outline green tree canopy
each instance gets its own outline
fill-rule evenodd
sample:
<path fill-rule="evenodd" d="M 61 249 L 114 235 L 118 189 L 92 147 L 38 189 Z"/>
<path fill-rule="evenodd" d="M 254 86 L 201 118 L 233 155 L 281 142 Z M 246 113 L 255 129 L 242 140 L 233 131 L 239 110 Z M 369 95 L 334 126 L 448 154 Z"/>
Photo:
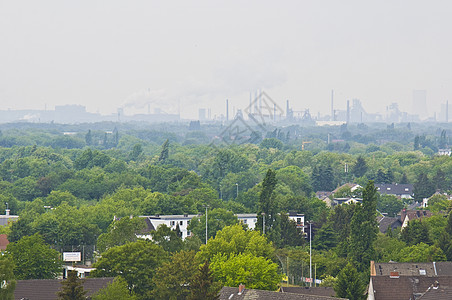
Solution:
<path fill-rule="evenodd" d="M 24 236 L 20 241 L 8 244 L 6 251 L 6 257 L 11 258 L 14 263 L 14 274 L 17 279 L 51 279 L 56 278 L 61 271 L 61 262 L 59 258 L 59 253 L 55 250 L 50 248 L 49 245 L 45 244 L 43 239 L 38 233 L 31 236 Z"/>
<path fill-rule="evenodd" d="M 136 242 L 131 242 L 121 246 L 113 247 L 104 252 L 101 258 L 93 265 L 96 269 L 90 275 L 94 277 L 112 277 L 121 276 L 127 281 L 129 290 L 140 296 L 144 296 L 153 289 L 152 279 L 157 269 L 167 258 L 167 253 L 159 246 L 149 241 L 140 240 Z"/>
<path fill-rule="evenodd" d="M 58 297 L 58 299 L 65 300 L 85 300 L 86 298 L 86 292 L 83 287 L 83 282 L 79 277 L 78 279 L 77 272 L 75 271 L 68 271 L 68 274 L 67 279 L 61 282 L 62 286 L 60 291 L 57 293 Z"/>

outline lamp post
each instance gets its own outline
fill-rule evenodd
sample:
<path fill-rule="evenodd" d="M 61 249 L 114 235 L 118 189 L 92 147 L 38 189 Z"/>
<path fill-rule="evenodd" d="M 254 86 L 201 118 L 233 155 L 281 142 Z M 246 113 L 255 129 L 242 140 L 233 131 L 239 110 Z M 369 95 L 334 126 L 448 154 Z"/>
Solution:
<path fill-rule="evenodd" d="M 238 183 L 236 183 L 236 198 L 238 198 L 239 188 L 238 187 Z"/>
<path fill-rule="evenodd" d="M 205 232 L 206 234 L 205 241 L 207 245 L 208 237 L 208 209 L 209 205 L 204 205 L 204 206 L 206 210 L 205 217 L 206 217 Z"/>
<path fill-rule="evenodd" d="M 261 214 L 263 217 L 263 235 L 265 235 L 265 214 L 263 211 Z"/>
<path fill-rule="evenodd" d="M 311 231 L 312 225 L 312 221 L 309 221 L 309 229 L 310 235 L 309 233 L 310 247 L 310 287 L 312 287 L 312 229 Z"/>

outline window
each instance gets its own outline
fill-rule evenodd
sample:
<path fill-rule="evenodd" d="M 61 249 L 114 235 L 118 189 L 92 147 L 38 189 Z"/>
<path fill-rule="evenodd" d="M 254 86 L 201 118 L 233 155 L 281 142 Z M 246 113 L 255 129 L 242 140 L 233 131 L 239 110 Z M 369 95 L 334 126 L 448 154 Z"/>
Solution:
<path fill-rule="evenodd" d="M 405 188 L 405 191 L 409 191 L 409 189 L 407 188 Z"/>
<path fill-rule="evenodd" d="M 301 222 L 301 218 L 297 218 L 297 223 L 300 223 Z"/>
<path fill-rule="evenodd" d="M 190 224 L 190 220 L 188 220 L 187 223 L 188 226 Z"/>
<path fill-rule="evenodd" d="M 387 190 L 390 191 L 392 189 L 389 187 L 387 187 Z"/>
<path fill-rule="evenodd" d="M 174 226 L 175 225 L 175 221 L 170 221 L 170 226 Z"/>
<path fill-rule="evenodd" d="M 183 221 L 180 221 L 180 225 L 183 225 Z"/>
<path fill-rule="evenodd" d="M 247 219 L 244 219 L 243 223 L 246 224 L 247 224 Z"/>

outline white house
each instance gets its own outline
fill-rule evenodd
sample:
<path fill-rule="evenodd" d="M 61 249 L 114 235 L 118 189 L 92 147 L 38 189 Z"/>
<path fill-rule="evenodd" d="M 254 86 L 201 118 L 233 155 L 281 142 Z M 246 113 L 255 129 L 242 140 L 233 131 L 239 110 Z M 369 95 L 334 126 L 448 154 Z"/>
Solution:
<path fill-rule="evenodd" d="M 238 220 L 244 224 L 248 225 L 248 229 L 253 230 L 255 229 L 255 226 L 257 222 L 257 218 L 256 214 L 238 214 L 236 215 L 238 219 Z"/>
<path fill-rule="evenodd" d="M 191 235 L 187 228 L 192 218 L 200 215 L 190 215 L 186 214 L 184 215 L 167 215 L 145 216 L 139 216 L 146 219 L 146 223 L 148 224 L 148 228 L 150 231 L 155 230 L 159 227 L 158 226 L 163 224 L 174 230 L 179 224 L 179 228 L 182 234 L 182 240 Z M 150 238 L 149 234 L 146 234 L 137 236 L 140 238 L 145 238 L 149 239 Z"/>

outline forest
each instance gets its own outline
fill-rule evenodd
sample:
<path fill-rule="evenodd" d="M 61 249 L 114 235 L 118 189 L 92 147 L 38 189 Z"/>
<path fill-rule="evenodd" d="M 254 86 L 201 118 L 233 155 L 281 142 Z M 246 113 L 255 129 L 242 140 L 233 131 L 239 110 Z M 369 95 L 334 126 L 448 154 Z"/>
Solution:
<path fill-rule="evenodd" d="M 196 298 L 196 293 L 215 294 L 221 286 L 237 286 L 242 283 L 251 288 L 276 290 L 280 284 L 305 285 L 303 278 L 309 277 L 309 241 L 312 240 L 312 259 L 317 277 L 323 286 L 335 286 L 338 296 L 347 296 L 341 289 L 341 281 L 356 281 L 356 293 L 361 293 L 367 283 L 370 261 L 426 262 L 452 260 L 452 221 L 449 197 L 452 181 L 452 159 L 446 155 L 438 155 L 438 150 L 450 148 L 450 126 L 446 124 L 354 124 L 330 127 L 268 126 L 265 131 L 253 131 L 240 143 L 211 143 L 227 129 L 223 124 L 184 124 L 99 123 L 70 125 L 21 123 L 0 125 L 0 211 L 9 210 L 20 219 L 0 229 L 11 242 L 0 262 L 11 271 L 14 279 L 56 278 L 61 270 L 61 252 L 76 250 L 83 251 L 83 261 L 92 262 L 97 269 L 91 276 L 119 277 L 109 288 L 125 291 L 130 299 L 168 299 L 176 292 L 178 299 Z M 377 214 L 394 216 L 414 201 L 420 201 L 433 195 L 427 207 L 434 215 L 421 221 L 413 221 L 404 229 L 378 233 Z M 136 238 L 147 226 L 139 216 L 199 214 L 190 225 L 192 236 L 182 241 L 177 231 L 162 225 L 151 233 L 152 241 Z M 334 197 L 353 196 L 363 198 L 363 204 L 341 205 L 330 208 L 314 194 L 319 191 L 331 191 L 346 183 L 355 183 L 364 187 L 353 192 L 346 188 L 339 189 Z M 414 183 L 414 199 L 407 200 L 379 194 L 373 186 L 377 183 Z M 303 234 L 287 216 L 289 212 L 304 214 L 305 220 L 312 222 L 311 235 Z M 256 230 L 249 230 L 237 220 L 237 213 L 257 213 Z M 208 204 L 208 243 L 205 244 L 205 208 Z M 107 290 L 94 299 L 108 299 Z M 206 281 L 208 290 L 195 284 Z M 24 261 L 24 255 L 35 258 Z M 263 225 L 262 212 L 267 217 Z"/>

